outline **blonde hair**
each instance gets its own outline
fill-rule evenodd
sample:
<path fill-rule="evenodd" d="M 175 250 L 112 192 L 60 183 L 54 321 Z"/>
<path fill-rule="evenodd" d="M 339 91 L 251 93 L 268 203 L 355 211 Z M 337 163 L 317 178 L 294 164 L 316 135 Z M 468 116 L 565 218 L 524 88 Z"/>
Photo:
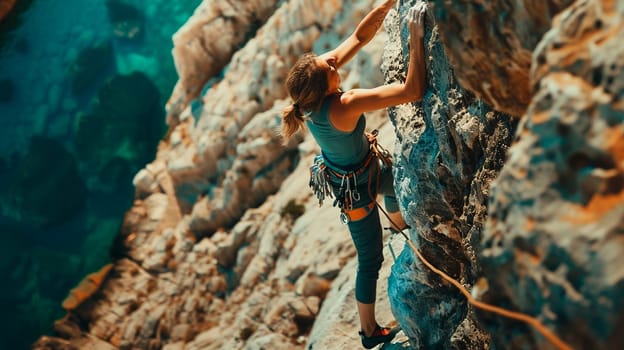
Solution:
<path fill-rule="evenodd" d="M 286 81 L 286 88 L 291 98 L 295 102 L 282 110 L 282 134 L 285 144 L 289 138 L 303 127 L 305 120 L 303 112 L 314 111 L 320 108 L 329 86 L 328 83 L 327 72 L 316 64 L 315 60 L 317 56 L 312 53 L 305 53 L 294 65 L 289 72 Z"/>

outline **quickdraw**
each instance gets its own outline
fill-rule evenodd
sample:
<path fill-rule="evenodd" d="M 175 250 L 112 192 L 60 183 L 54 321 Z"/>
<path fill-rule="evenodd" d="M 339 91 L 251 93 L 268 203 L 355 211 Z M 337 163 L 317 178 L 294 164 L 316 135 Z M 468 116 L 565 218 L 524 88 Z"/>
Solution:
<path fill-rule="evenodd" d="M 309 186 L 313 192 L 316 196 L 319 202 L 320 207 L 323 203 L 324 199 L 327 197 L 333 197 L 333 189 L 330 180 L 329 175 L 330 174 L 326 172 L 327 168 L 324 163 L 322 155 L 317 155 L 314 160 L 313 164 L 310 168 L 310 177 Z"/>
<path fill-rule="evenodd" d="M 370 159 L 361 167 L 354 171 L 346 173 L 342 173 L 332 169 L 327 166 L 322 155 L 317 155 L 314 160 L 313 164 L 310 168 L 310 177 L 309 186 L 315 194 L 319 202 L 320 207 L 326 198 L 334 198 L 333 205 L 345 210 L 351 210 L 354 202 L 359 200 L 361 196 L 357 189 L 357 176 L 367 168 L 370 162 Z M 340 184 L 337 191 L 334 191 L 335 181 L 332 185 L 332 177 L 338 180 Z"/>
<path fill-rule="evenodd" d="M 385 167 L 390 167 L 392 164 L 392 158 L 390 152 L 388 151 L 379 144 L 377 140 L 378 132 L 377 128 L 371 132 L 365 134 L 369 142 L 371 150 L 377 157 L 377 158 L 381 160 Z"/>

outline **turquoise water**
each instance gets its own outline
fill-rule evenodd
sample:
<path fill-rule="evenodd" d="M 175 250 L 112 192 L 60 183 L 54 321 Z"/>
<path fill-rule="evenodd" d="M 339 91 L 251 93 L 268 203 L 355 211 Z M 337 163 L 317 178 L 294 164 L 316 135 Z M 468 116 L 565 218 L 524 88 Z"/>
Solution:
<path fill-rule="evenodd" d="M 154 157 L 157 144 L 166 129 L 164 122 L 164 105 L 177 79 L 171 55 L 173 33 L 186 21 L 201 0 L 156 1 L 70 0 L 17 0 L 21 7 L 0 25 L 0 272 L 5 278 L 0 294 L 0 303 L 5 316 L 0 323 L 0 349 L 25 349 L 42 334 L 51 334 L 52 322 L 65 314 L 60 305 L 70 289 L 89 273 L 97 270 L 110 260 L 109 251 L 124 214 L 131 204 L 134 190 L 131 183 L 134 174 Z"/>

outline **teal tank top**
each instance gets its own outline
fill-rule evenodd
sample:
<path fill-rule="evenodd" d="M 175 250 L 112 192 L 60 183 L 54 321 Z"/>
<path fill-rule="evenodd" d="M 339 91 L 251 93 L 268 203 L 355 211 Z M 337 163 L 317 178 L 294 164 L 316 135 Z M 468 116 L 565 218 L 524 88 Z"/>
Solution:
<path fill-rule="evenodd" d="M 355 170 L 365 159 L 369 151 L 369 143 L 365 135 L 366 121 L 364 114 L 360 116 L 355 128 L 352 132 L 346 132 L 336 129 L 331 123 L 329 116 L 330 98 L 326 98 L 321 107 L 320 110 L 307 113 L 308 119 L 306 123 L 313 136 L 321 148 L 323 156 L 330 167 L 337 167 L 342 170 L 349 171 Z"/>

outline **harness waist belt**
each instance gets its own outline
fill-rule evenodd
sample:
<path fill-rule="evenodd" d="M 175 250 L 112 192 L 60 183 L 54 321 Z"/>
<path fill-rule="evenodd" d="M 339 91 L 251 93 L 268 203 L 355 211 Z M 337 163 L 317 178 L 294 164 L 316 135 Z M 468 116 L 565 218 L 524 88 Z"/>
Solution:
<path fill-rule="evenodd" d="M 348 220 L 345 224 L 349 222 L 356 221 L 360 220 L 364 218 L 372 211 L 375 206 L 375 201 L 372 201 L 366 206 L 349 210 L 344 210 L 343 208 L 342 212 L 346 217 Z"/>
<path fill-rule="evenodd" d="M 364 172 L 368 167 L 370 163 L 376 156 L 375 152 L 369 151 L 366 157 L 360 164 L 357 168 L 351 171 L 345 171 L 339 168 L 334 166 L 325 158 L 324 159 L 325 163 L 328 164 L 327 169 L 333 174 L 338 177 L 346 176 L 347 178 L 351 178 L 354 174 L 357 176 Z"/>

